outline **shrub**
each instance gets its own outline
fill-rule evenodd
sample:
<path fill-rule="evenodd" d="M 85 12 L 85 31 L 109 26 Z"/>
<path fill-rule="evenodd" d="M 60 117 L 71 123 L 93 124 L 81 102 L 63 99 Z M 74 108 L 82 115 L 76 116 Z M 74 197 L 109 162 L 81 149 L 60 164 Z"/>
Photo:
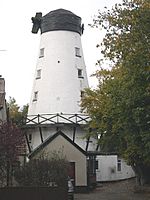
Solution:
<path fill-rule="evenodd" d="M 45 187 L 54 186 L 67 186 L 68 168 L 68 161 L 63 157 L 54 152 L 50 158 L 46 157 L 47 158 L 43 157 L 43 156 L 37 159 L 33 159 L 31 160 L 23 166 L 22 166 L 17 170 L 16 170 L 14 175 L 17 182 L 20 186 L 36 186 L 40 187 L 47 186 Z"/>

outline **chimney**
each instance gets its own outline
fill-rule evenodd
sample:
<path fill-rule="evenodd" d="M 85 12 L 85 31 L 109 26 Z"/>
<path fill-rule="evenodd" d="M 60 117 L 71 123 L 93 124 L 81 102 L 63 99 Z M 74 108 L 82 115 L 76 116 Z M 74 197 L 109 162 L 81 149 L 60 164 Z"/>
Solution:
<path fill-rule="evenodd" d="M 4 105 L 5 99 L 5 82 L 4 78 L 1 78 L 0 76 L 0 107 L 1 109 Z"/>

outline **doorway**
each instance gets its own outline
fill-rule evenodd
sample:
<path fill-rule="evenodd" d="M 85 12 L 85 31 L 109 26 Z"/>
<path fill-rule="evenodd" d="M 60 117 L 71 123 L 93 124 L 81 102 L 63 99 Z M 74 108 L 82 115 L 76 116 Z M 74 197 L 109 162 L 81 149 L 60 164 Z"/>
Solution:
<path fill-rule="evenodd" d="M 76 183 L 75 185 L 75 162 L 69 162 L 69 170 L 68 175 L 70 178 L 74 187 L 75 187 Z"/>

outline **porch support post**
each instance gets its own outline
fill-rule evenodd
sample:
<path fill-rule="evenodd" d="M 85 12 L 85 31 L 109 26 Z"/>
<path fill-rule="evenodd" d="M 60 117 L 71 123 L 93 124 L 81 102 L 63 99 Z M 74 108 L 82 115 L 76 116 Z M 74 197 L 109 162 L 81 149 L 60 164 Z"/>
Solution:
<path fill-rule="evenodd" d="M 39 127 L 40 136 L 41 140 L 41 142 L 42 144 L 44 140 L 43 139 L 42 129 L 43 128 Z"/>
<path fill-rule="evenodd" d="M 90 140 L 90 135 L 87 139 L 86 147 L 85 151 L 89 150 L 88 149 L 89 144 Z"/>
<path fill-rule="evenodd" d="M 75 142 L 76 129 L 76 126 L 74 126 L 73 129 L 73 142 Z"/>
<path fill-rule="evenodd" d="M 25 131 L 24 133 L 26 140 L 29 152 L 30 153 L 31 153 L 31 149 L 29 140 L 27 135 Z"/>

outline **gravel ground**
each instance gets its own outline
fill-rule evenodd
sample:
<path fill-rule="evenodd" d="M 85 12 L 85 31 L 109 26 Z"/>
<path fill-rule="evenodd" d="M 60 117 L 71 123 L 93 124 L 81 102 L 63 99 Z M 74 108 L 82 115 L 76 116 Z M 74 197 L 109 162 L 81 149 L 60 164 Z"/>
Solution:
<path fill-rule="evenodd" d="M 94 191 L 87 194 L 75 194 L 74 199 L 75 200 L 150 200 L 150 192 L 135 192 L 135 180 L 133 179 L 129 179 L 131 180 L 119 181 L 121 182 L 108 183 L 104 183 L 102 184 L 94 190 Z"/>

